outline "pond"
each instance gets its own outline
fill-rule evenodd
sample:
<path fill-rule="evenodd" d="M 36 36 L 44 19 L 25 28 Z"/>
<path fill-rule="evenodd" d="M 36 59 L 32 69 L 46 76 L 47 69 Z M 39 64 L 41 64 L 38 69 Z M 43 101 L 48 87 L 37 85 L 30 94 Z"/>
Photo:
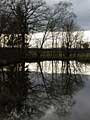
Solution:
<path fill-rule="evenodd" d="M 90 65 L 85 63 L 81 63 L 76 61 L 47 61 L 45 62 L 29 64 L 27 62 L 26 65 L 25 72 L 19 71 L 18 70 L 20 66 L 20 64 L 16 66 L 17 65 L 11 65 L 6 67 L 2 67 L 0 73 L 0 102 L 0 119 L 5 120 L 89 120 L 90 116 L 89 112 L 90 110 L 90 101 L 89 103 L 90 97 L 90 75 L 89 71 L 90 69 Z"/>

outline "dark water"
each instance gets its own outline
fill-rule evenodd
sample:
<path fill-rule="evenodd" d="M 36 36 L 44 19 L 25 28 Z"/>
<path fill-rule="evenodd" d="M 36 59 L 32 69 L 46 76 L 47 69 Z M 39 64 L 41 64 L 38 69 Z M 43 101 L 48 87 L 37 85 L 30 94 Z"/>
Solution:
<path fill-rule="evenodd" d="M 6 68 L 9 71 L 5 71 L 5 68 L 1 68 L 0 77 L 0 119 L 3 120 L 89 120 L 90 116 L 89 112 L 90 110 L 90 82 L 90 77 L 89 75 L 81 74 L 77 74 L 80 73 L 82 69 L 82 65 L 79 63 L 74 61 L 74 62 L 65 61 L 60 65 L 55 62 L 55 63 L 51 62 L 52 69 L 51 73 L 49 73 L 45 72 L 45 68 L 43 64 L 39 64 L 39 70 L 30 72 L 27 68 L 25 72 L 22 72 L 18 71 L 18 67 L 14 66 L 10 66 Z M 60 68 L 59 70 L 58 68 L 59 66 Z M 60 69 L 60 73 L 59 72 Z"/>

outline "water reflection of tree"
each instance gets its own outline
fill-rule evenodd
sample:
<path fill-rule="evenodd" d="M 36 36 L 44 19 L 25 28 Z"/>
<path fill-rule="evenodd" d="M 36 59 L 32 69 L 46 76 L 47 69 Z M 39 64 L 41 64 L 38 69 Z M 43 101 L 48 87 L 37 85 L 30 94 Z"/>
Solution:
<path fill-rule="evenodd" d="M 54 74 L 53 81 L 51 76 L 51 78 L 45 76 L 45 75 L 42 70 L 40 63 L 39 63 L 41 74 L 42 80 L 41 84 L 37 85 L 37 89 L 36 91 L 40 90 L 41 88 L 41 95 L 40 99 L 38 108 L 41 108 L 41 111 L 43 111 L 42 107 L 43 108 L 45 109 L 43 110 L 46 110 L 51 106 L 53 105 L 55 109 L 56 114 L 58 114 L 60 118 L 61 117 L 67 115 L 71 110 L 73 103 L 74 105 L 73 97 L 74 93 L 79 90 L 79 89 L 83 87 L 84 83 L 83 85 L 83 79 L 82 81 L 81 75 L 77 74 L 78 66 L 74 66 L 73 72 L 72 73 L 72 69 L 71 62 L 68 61 L 63 61 L 63 64 L 61 70 L 62 68 L 62 72 L 61 74 L 57 73 L 57 77 L 55 79 L 56 73 L 52 73 Z M 67 75 L 67 69 L 69 70 Z M 72 63 L 72 64 L 76 65 L 73 62 Z M 68 62 L 68 66 L 67 67 L 67 62 Z M 41 77 L 39 76 L 38 76 L 39 78 Z M 80 70 L 80 67 L 79 68 Z M 40 93 L 39 94 L 40 96 Z"/>
<path fill-rule="evenodd" d="M 4 115 L 3 118 L 3 119 L 6 118 L 8 119 L 8 116 L 10 119 L 10 115 L 16 113 L 14 112 L 21 113 L 22 113 L 23 109 L 24 111 L 24 106 L 28 92 L 29 86 L 30 86 L 30 82 L 28 78 L 28 72 L 25 72 L 23 76 L 24 77 L 23 81 L 24 80 L 22 83 L 22 72 L 16 71 L 14 71 L 15 67 L 16 66 L 11 65 L 13 66 L 9 66 L 7 70 L 9 71 L 4 71 L 0 72 L 0 118 L 3 114 Z"/>
<path fill-rule="evenodd" d="M 24 79 L 25 81 L 23 83 L 21 82 L 22 78 L 22 72 L 14 71 L 14 67 L 12 66 L 9 67 L 10 72 L 1 72 L 1 79 L 0 83 L 1 87 L 0 104 L 0 117 L 1 115 L 4 119 L 4 116 L 7 116 L 7 118 L 5 118 L 10 120 L 15 119 L 25 119 L 26 120 L 30 119 L 34 120 L 43 116 L 44 116 L 46 111 L 52 106 L 54 106 L 55 111 L 53 111 L 61 117 L 67 115 L 70 111 L 73 104 L 74 104 L 72 99 L 74 92 L 78 90 L 78 88 L 82 87 L 83 83 L 79 75 L 77 75 L 70 73 L 68 75 L 64 73 L 60 74 L 57 73 L 57 77 L 55 80 L 55 75 L 53 72 L 54 76 L 54 77 L 53 81 L 51 75 L 46 74 L 46 75 L 43 73 L 41 65 L 40 66 L 40 62 L 39 65 L 41 73 L 37 73 L 33 74 L 28 77 L 28 70 L 24 75 Z M 3 80 L 2 78 L 3 75 Z"/>

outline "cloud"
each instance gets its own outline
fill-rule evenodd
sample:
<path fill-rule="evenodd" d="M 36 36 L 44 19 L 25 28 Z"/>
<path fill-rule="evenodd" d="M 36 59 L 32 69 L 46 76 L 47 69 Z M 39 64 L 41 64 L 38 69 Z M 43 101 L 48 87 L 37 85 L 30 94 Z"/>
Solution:
<path fill-rule="evenodd" d="M 90 0 L 69 0 L 68 1 L 71 1 L 73 4 L 73 10 L 74 12 L 77 16 L 77 22 L 81 27 L 81 28 L 86 30 L 90 30 Z M 63 1 L 61 0 L 46 0 L 46 2 L 50 5 L 52 5 L 59 2 L 59 1 Z M 67 1 L 67 0 L 64 0 L 66 1 Z"/>
<path fill-rule="evenodd" d="M 89 30 L 90 28 L 90 1 L 88 0 L 81 0 L 83 1 L 79 0 L 72 0 L 74 12 L 76 13 L 77 17 L 77 22 L 79 23 L 82 28 Z"/>

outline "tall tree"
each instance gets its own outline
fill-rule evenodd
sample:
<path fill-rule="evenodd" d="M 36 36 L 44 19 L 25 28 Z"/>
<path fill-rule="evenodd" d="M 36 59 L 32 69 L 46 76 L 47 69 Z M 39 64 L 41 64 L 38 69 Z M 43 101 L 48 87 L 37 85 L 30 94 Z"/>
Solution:
<path fill-rule="evenodd" d="M 18 46 L 16 47 L 20 46 L 22 49 L 22 61 L 21 63 L 16 65 L 14 64 L 7 67 L 7 69 L 9 72 L 8 74 L 7 72 L 7 77 L 8 78 L 4 78 L 5 80 L 7 79 L 7 82 L 4 82 L 3 83 L 5 87 L 1 92 L 3 93 L 4 91 L 5 96 L 8 96 L 8 99 L 3 102 L 3 111 L 7 106 L 7 111 L 6 111 L 8 114 L 8 110 L 9 108 L 9 113 L 16 109 L 20 112 L 20 107 L 22 107 L 22 100 L 24 104 L 29 90 L 30 88 L 30 80 L 28 80 L 28 78 L 27 71 L 25 74 L 26 68 L 25 69 L 24 52 L 24 48 L 26 48 L 27 39 L 27 35 L 29 35 L 29 31 L 31 33 L 43 31 L 45 26 L 46 23 L 47 25 L 47 19 L 46 19 L 48 15 L 47 10 L 48 12 L 48 8 L 45 3 L 41 0 L 18 0 L 20 1 L 14 0 L 3 0 L 3 2 L 1 3 L 3 7 L 3 14 L 5 14 L 5 16 L 7 19 L 4 26 L 3 21 L 1 22 L 3 26 L 0 26 L 1 28 L 1 33 L 5 33 L 7 46 L 8 45 L 13 47 Z M 2 93 L 1 99 L 3 99 L 3 95 Z M 22 109 L 26 109 L 25 105 Z M 8 93 L 5 91 L 7 88 Z M 9 102 L 9 104 L 8 106 L 7 101 Z M 14 99 L 12 99 L 13 96 Z M 8 18 L 7 16 L 8 14 Z M 19 55 L 18 57 L 20 57 Z M 12 97 L 10 97 L 11 95 Z M 21 112 L 23 112 L 22 110 Z M 19 97 L 16 97 L 17 96 Z"/>

